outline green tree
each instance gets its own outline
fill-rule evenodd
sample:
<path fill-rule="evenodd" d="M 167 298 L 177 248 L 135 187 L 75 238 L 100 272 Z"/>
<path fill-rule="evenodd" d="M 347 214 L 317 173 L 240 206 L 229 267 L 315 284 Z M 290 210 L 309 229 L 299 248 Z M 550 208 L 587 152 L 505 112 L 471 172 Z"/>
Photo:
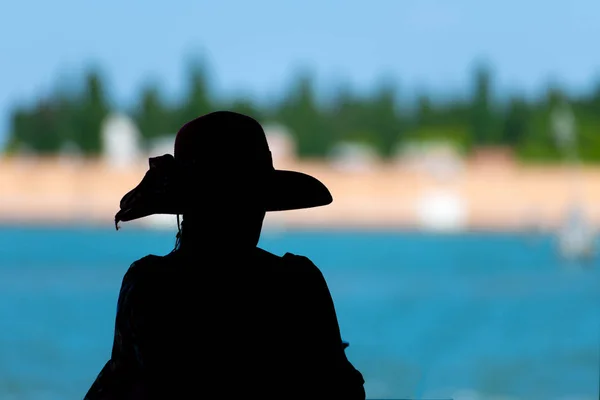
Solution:
<path fill-rule="evenodd" d="M 377 143 L 379 153 L 385 158 L 391 157 L 396 147 L 402 138 L 401 135 L 404 127 L 404 123 L 397 109 L 396 96 L 396 89 L 391 82 L 384 82 L 378 89 L 372 99 L 368 102 L 369 106 L 368 121 L 366 121 L 369 129 L 377 133 L 378 139 Z"/>
<path fill-rule="evenodd" d="M 423 93 L 417 96 L 416 109 L 413 120 L 414 119 L 416 126 L 428 126 L 432 125 L 436 122 L 435 119 L 436 112 L 429 96 Z"/>
<path fill-rule="evenodd" d="M 250 116 L 262 122 L 262 119 L 266 118 L 268 115 L 255 104 L 253 102 L 249 96 L 241 96 L 228 103 L 231 104 L 227 107 L 224 107 L 231 111 L 240 113 L 246 115 Z"/>
<path fill-rule="evenodd" d="M 77 131 L 74 138 L 75 142 L 84 154 L 93 155 L 98 155 L 102 152 L 101 131 L 102 124 L 110 110 L 105 87 L 102 76 L 97 69 L 91 69 L 85 74 L 84 89 L 82 95 L 78 102 L 79 106 L 76 110 L 77 114 Z"/>
<path fill-rule="evenodd" d="M 513 97 L 509 103 L 505 117 L 502 132 L 502 143 L 513 147 L 517 147 L 527 137 L 529 128 L 530 114 L 527 102 L 522 97 Z"/>
<path fill-rule="evenodd" d="M 18 108 L 13 111 L 11 118 L 11 136 L 9 140 L 11 148 L 18 152 L 21 149 L 25 149 L 41 155 L 50 155 L 55 154 L 60 150 L 62 143 L 65 141 L 64 130 L 60 128 L 69 128 L 64 125 L 61 113 L 60 105 L 50 99 L 44 98 L 38 101 L 32 108 Z"/>
<path fill-rule="evenodd" d="M 331 127 L 332 142 L 357 142 L 376 147 L 378 143 L 378 137 L 366 129 L 364 124 L 365 112 L 364 101 L 353 93 L 349 84 L 344 84 L 338 87 L 333 100 L 326 113 L 325 118 L 330 121 Z"/>
<path fill-rule="evenodd" d="M 179 126 L 174 126 L 175 122 L 171 111 L 167 105 L 166 105 L 159 87 L 153 83 L 146 83 L 142 89 L 138 106 L 134 113 L 134 118 L 142 136 L 146 141 L 168 134 L 172 134 L 178 130 Z"/>
<path fill-rule="evenodd" d="M 491 92 L 491 75 L 489 69 L 484 64 L 480 64 L 475 68 L 473 83 L 474 87 L 471 106 L 471 134 L 475 145 L 486 145 L 499 144 L 494 130 Z"/>
<path fill-rule="evenodd" d="M 551 121 L 553 111 L 564 102 L 565 97 L 563 92 L 556 85 L 550 85 L 546 91 L 545 95 L 531 109 L 528 120 L 529 129 L 522 139 L 521 143 L 517 148 L 518 153 L 523 160 L 534 162 L 541 162 L 545 163 L 553 161 L 561 160 L 562 156 L 555 139 L 554 130 Z"/>
<path fill-rule="evenodd" d="M 331 125 L 326 122 L 322 108 L 318 105 L 315 92 L 313 76 L 309 73 L 303 72 L 298 78 L 295 85 L 286 98 L 277 108 L 275 115 L 279 121 L 290 129 L 296 139 L 299 156 L 316 158 L 326 156 L 329 152 L 333 144 L 333 136 L 331 130 Z"/>
<path fill-rule="evenodd" d="M 186 91 L 186 95 L 180 107 L 176 116 L 176 124 L 180 126 L 202 115 L 213 111 L 213 101 L 211 98 L 208 85 L 208 70 L 205 64 L 202 60 L 194 60 L 189 63 L 187 70 Z"/>

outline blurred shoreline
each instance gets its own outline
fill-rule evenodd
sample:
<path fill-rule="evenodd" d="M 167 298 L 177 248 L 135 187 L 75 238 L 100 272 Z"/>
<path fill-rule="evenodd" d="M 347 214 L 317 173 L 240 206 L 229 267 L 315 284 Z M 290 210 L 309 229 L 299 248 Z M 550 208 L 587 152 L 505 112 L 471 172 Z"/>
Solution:
<path fill-rule="evenodd" d="M 317 228 L 431 230 L 462 231 L 466 230 L 517 231 L 553 230 L 560 226 L 572 206 L 577 203 L 592 226 L 600 228 L 600 166 L 582 166 L 576 175 L 573 170 L 561 165 L 529 166 L 509 162 L 491 163 L 466 162 L 461 170 L 449 176 L 436 175 L 407 165 L 375 163 L 366 168 L 345 168 L 330 162 L 294 161 L 276 162 L 276 168 L 297 170 L 313 175 L 324 182 L 331 190 L 335 201 L 331 205 L 314 209 L 269 213 L 264 225 L 273 228 Z M 147 170 L 147 159 L 128 166 L 114 166 L 101 159 L 20 157 L 0 159 L 0 225 L 34 224 L 69 225 L 74 224 L 111 225 L 122 196 L 139 183 Z M 156 228 L 176 226 L 173 216 L 155 216 L 127 224 Z"/>

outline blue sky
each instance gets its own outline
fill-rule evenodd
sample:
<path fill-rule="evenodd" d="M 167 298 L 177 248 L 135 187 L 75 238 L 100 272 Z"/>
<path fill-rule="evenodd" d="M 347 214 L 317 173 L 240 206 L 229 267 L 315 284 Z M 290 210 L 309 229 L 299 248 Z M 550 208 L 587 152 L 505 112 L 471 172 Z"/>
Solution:
<path fill-rule="evenodd" d="M 534 94 L 552 79 L 575 91 L 587 90 L 600 71 L 600 52 L 593 38 L 600 38 L 600 0 L 485 0 L 373 0 L 360 2 L 349 0 L 315 0 L 191 1 L 65 0 L 43 1 L 2 1 L 0 8 L 0 140 L 8 128 L 8 108 L 17 102 L 32 100 L 51 89 L 59 79 L 68 80 L 90 63 L 97 63 L 106 72 L 112 98 L 120 104 L 130 103 L 145 79 L 157 79 L 168 94 L 176 96 L 181 92 L 185 57 L 202 53 L 211 67 L 214 90 L 223 95 L 242 91 L 263 100 L 276 95 L 284 89 L 297 68 L 305 66 L 315 70 L 320 87 L 327 88 L 345 79 L 359 88 L 371 87 L 383 74 L 395 77 L 407 94 L 420 86 L 438 91 L 466 90 L 471 62 L 480 59 L 490 62 L 502 91 L 519 90 Z"/>

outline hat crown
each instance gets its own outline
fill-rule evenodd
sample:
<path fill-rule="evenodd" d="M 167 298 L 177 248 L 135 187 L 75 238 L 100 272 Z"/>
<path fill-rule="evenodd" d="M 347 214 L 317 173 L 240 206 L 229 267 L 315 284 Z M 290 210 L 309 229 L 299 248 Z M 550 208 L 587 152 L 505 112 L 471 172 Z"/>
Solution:
<path fill-rule="evenodd" d="M 174 157 L 179 163 L 201 168 L 235 169 L 239 173 L 241 169 L 251 173 L 264 172 L 274 169 L 272 159 L 265 133 L 261 125 L 254 119 L 245 115 L 228 111 L 217 111 L 199 117 L 187 123 L 180 129 L 175 138 Z"/>

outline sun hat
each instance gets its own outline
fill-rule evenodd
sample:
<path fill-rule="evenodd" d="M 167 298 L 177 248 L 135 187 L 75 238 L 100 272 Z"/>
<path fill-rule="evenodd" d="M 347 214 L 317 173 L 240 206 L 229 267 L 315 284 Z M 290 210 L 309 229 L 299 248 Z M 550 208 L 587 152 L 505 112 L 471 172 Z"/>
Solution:
<path fill-rule="evenodd" d="M 333 199 L 327 187 L 317 178 L 300 172 L 275 169 L 265 133 L 259 122 L 249 116 L 229 111 L 217 111 L 199 117 L 185 124 L 177 133 L 174 146 L 174 155 L 169 154 L 149 158 L 149 169 L 139 184 L 123 196 L 120 202 L 120 209 L 115 216 L 116 228 L 120 221 L 129 221 L 155 214 L 183 214 L 199 206 L 195 203 L 202 197 L 218 201 L 227 199 L 229 204 L 242 206 L 246 198 L 256 198 L 257 191 L 264 211 L 280 211 L 311 208 L 330 204 Z M 235 199 L 230 198 L 235 188 L 243 188 L 236 195 Z"/>

